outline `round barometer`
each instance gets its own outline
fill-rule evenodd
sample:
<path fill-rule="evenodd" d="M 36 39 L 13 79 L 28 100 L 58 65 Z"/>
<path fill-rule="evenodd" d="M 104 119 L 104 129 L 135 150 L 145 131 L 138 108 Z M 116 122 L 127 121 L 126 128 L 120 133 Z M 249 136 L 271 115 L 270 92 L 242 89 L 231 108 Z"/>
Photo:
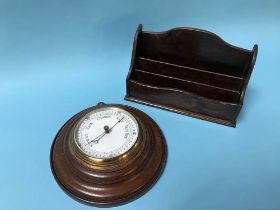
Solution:
<path fill-rule="evenodd" d="M 52 146 L 50 160 L 53 174 L 57 182 L 67 194 L 79 201 L 97 206 L 109 206 L 122 204 L 130 201 L 138 197 L 147 191 L 156 181 L 163 170 L 166 160 L 166 145 L 164 137 L 160 129 L 154 121 L 143 112 L 131 107 L 123 105 L 99 103 L 97 106 L 92 107 L 80 112 L 67 121 L 57 134 Z"/>

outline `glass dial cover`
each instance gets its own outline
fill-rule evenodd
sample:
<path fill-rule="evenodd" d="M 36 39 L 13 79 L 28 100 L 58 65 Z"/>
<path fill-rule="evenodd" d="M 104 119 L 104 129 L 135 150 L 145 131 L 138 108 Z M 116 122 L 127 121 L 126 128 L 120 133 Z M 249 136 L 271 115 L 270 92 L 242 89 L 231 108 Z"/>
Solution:
<path fill-rule="evenodd" d="M 126 111 L 120 108 L 116 107 L 103 107 L 92 111 L 86 114 L 77 124 L 74 134 L 74 141 L 79 150 L 86 155 L 92 158 L 97 159 L 111 159 L 123 155 L 132 148 L 135 144 L 137 140 L 139 132 L 138 124 L 136 120 L 133 115 Z"/>

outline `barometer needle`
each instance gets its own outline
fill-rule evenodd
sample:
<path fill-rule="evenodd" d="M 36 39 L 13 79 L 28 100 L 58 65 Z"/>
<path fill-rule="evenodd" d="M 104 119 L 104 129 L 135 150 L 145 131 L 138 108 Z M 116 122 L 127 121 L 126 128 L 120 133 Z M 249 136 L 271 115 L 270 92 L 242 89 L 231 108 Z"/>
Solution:
<path fill-rule="evenodd" d="M 104 131 L 106 132 L 104 132 L 92 140 L 87 143 L 86 145 L 90 144 L 92 142 L 97 143 L 95 144 L 99 143 L 99 140 L 108 133 L 119 123 L 124 119 L 124 116 L 119 120 L 110 128 L 109 128 L 108 132 L 107 130 Z"/>
<path fill-rule="evenodd" d="M 115 123 L 109 130 L 110 132 L 113 128 L 114 127 L 125 118 L 123 117 Z"/>

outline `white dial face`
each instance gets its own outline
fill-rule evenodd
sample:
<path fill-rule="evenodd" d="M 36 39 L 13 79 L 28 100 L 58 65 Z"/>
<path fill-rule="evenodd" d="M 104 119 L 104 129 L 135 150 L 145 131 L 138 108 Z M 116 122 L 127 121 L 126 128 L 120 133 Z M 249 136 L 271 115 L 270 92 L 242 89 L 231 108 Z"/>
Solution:
<path fill-rule="evenodd" d="M 74 136 L 76 144 L 81 151 L 87 155 L 93 158 L 100 159 L 108 159 L 116 157 L 122 155 L 132 148 L 136 142 L 139 132 L 138 124 L 135 118 L 131 114 L 124 110 L 120 108 L 114 107 L 104 107 L 93 111 L 84 116 L 77 125 Z"/>

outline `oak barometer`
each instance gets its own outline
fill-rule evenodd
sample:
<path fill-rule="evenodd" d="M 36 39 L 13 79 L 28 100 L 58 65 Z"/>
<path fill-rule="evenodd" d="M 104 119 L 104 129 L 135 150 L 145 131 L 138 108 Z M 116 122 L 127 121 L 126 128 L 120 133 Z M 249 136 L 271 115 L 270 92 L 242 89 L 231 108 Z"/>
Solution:
<path fill-rule="evenodd" d="M 98 105 L 82 111 L 74 116 L 64 124 L 56 136 L 51 149 L 50 161 L 53 174 L 57 182 L 67 194 L 79 201 L 97 206 L 109 206 L 122 204 L 130 201 L 138 197 L 144 193 L 156 182 L 164 168 L 166 160 L 166 143 L 163 135 L 160 129 L 152 119 L 140 110 L 124 105 L 99 103 Z"/>

